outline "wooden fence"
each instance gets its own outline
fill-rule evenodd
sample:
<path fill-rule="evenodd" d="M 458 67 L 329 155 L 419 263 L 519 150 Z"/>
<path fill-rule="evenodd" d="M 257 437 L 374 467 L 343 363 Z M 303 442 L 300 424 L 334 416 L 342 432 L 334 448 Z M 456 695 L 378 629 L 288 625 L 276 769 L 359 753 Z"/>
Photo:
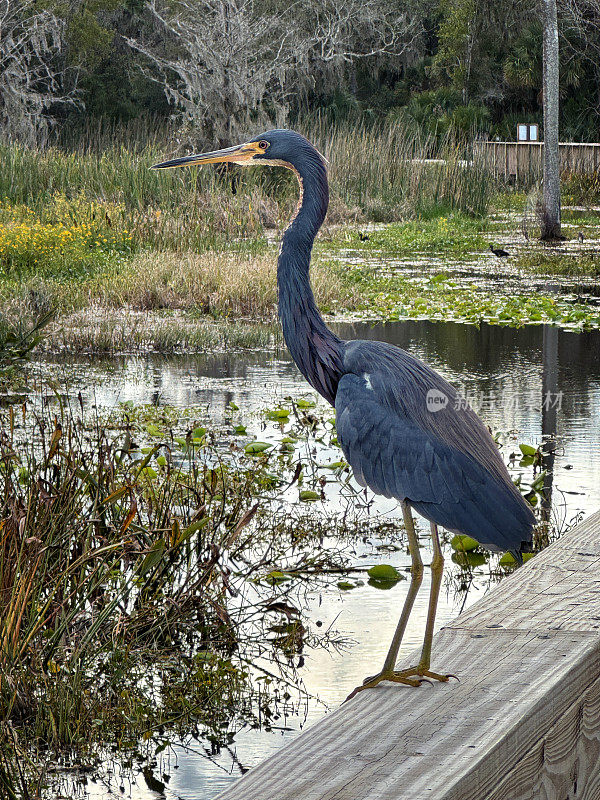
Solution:
<path fill-rule="evenodd" d="M 600 796 L 600 512 L 593 515 L 512 574 L 434 637 L 432 668 L 455 673 L 461 680 L 415 688 L 387 683 L 361 693 L 303 733 L 220 795 L 220 800 L 597 800 Z M 419 654 L 412 654 L 401 666 L 409 666 Z"/>
<path fill-rule="evenodd" d="M 543 169 L 543 142 L 512 142 L 474 141 L 474 156 L 482 158 L 498 174 L 508 179 L 522 179 L 526 180 L 540 177 Z M 559 148 L 561 171 L 575 173 L 597 173 L 600 169 L 600 144 L 592 143 L 560 143 Z"/>

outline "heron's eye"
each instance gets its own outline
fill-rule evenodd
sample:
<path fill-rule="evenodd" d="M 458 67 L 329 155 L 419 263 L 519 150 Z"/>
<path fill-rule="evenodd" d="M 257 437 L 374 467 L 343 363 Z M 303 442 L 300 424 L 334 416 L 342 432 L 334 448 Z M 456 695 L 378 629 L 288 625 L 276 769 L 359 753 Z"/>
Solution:
<path fill-rule="evenodd" d="M 269 146 L 269 142 L 265 141 L 266 140 L 261 140 L 258 144 L 259 144 L 259 146 L 262 150 L 266 150 Z"/>

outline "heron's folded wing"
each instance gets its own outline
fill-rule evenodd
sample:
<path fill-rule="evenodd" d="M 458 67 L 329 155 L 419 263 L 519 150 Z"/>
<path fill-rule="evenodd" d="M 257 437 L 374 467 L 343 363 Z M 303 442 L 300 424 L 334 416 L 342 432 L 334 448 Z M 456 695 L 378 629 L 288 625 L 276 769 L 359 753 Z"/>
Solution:
<path fill-rule="evenodd" d="M 338 440 L 358 482 L 385 496 L 407 501 L 423 516 L 453 531 L 469 534 L 491 548 L 514 549 L 530 537 L 532 513 L 510 485 L 501 483 L 473 458 L 459 451 L 430 432 L 422 429 L 409 418 L 390 408 L 367 383 L 364 378 L 354 374 L 346 374 L 340 379 L 335 402 Z"/>
<path fill-rule="evenodd" d="M 363 379 L 355 375 L 347 374 L 340 379 L 336 397 L 336 415 L 337 437 L 359 483 L 384 496 L 431 503 L 458 500 L 469 488 L 465 481 L 466 475 L 452 463 L 455 456 L 448 446 L 380 403 L 374 391 L 367 388 Z M 478 477 L 473 470 L 472 479 Z"/>

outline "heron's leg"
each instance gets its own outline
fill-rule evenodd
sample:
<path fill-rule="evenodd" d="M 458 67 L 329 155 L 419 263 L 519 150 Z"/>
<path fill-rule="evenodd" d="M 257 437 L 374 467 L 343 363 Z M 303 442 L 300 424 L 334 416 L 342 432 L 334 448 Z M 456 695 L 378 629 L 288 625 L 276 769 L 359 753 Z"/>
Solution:
<path fill-rule="evenodd" d="M 438 675 L 429 671 L 431 658 L 432 641 L 439 595 L 443 574 L 444 560 L 440 544 L 437 526 L 435 523 L 430 523 L 433 551 L 433 558 L 431 564 L 431 585 L 427 620 L 423 646 L 418 668 L 419 673 L 442 680 L 448 680 L 447 676 Z"/>
<path fill-rule="evenodd" d="M 412 563 L 411 572 L 411 582 L 393 638 L 381 672 L 377 675 L 366 679 L 361 686 L 355 688 L 346 700 L 348 700 L 360 691 L 377 685 L 384 680 L 415 686 L 420 685 L 421 680 L 420 676 L 411 677 L 394 671 L 398 653 L 412 608 L 423 578 L 423 565 L 420 553 L 412 515 L 409 505 L 404 501 L 401 505 Z"/>
<path fill-rule="evenodd" d="M 436 523 L 431 523 L 433 558 L 431 564 L 431 585 L 425 635 L 420 659 L 418 665 L 396 673 L 402 677 L 420 676 L 446 682 L 451 675 L 435 673 L 430 671 L 430 666 L 433 634 L 440 589 L 443 575 L 444 561 Z"/>
<path fill-rule="evenodd" d="M 412 609 L 423 578 L 423 565 L 419 549 L 418 541 L 414 526 L 414 522 L 410 507 L 404 500 L 402 504 L 403 516 L 412 563 L 411 572 L 411 581 L 405 601 L 383 668 L 382 673 L 391 673 L 394 669 L 399 650 Z"/>

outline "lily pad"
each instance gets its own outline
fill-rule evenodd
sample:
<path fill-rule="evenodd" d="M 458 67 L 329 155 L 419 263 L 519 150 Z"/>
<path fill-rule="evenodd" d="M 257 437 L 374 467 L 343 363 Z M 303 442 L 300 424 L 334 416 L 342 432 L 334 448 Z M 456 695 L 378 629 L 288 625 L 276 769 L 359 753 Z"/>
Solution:
<path fill-rule="evenodd" d="M 380 590 L 389 590 L 393 588 L 399 581 L 397 579 L 393 580 L 380 580 L 371 578 L 367 581 L 369 585 Z"/>
<path fill-rule="evenodd" d="M 296 401 L 296 406 L 301 409 L 313 408 L 317 404 L 313 401 L 304 399 L 300 399 Z"/>
<path fill-rule="evenodd" d="M 524 456 L 535 456 L 537 452 L 536 448 L 532 446 L 527 444 L 522 443 L 518 446 Z"/>
<path fill-rule="evenodd" d="M 475 550 L 479 546 L 479 542 L 470 536 L 458 534 L 451 539 L 451 546 L 455 551 L 468 552 Z"/>
<path fill-rule="evenodd" d="M 309 490 L 303 490 L 299 492 L 299 499 L 304 502 L 313 502 L 321 499 L 321 495 L 315 491 Z"/>
<path fill-rule="evenodd" d="M 371 579 L 379 581 L 393 581 L 397 582 L 405 577 L 393 566 L 388 564 L 379 564 L 370 568 L 367 573 Z"/>
<path fill-rule="evenodd" d="M 469 567 L 474 568 L 482 566 L 486 563 L 487 559 L 483 553 L 457 551 L 452 554 L 451 559 L 453 562 L 464 568 L 468 568 Z"/>
<path fill-rule="evenodd" d="M 360 586 L 364 585 L 364 581 L 358 581 L 354 582 L 352 581 L 342 580 L 337 582 L 337 587 L 342 591 L 349 591 Z"/>
<path fill-rule="evenodd" d="M 275 409 L 266 410 L 265 414 L 268 419 L 275 421 L 287 421 L 289 417 L 290 411 L 284 408 L 275 408 Z"/>
<path fill-rule="evenodd" d="M 271 444 L 257 441 L 254 441 L 247 444 L 244 449 L 246 453 L 251 454 L 260 454 L 265 452 L 273 447 Z"/>

